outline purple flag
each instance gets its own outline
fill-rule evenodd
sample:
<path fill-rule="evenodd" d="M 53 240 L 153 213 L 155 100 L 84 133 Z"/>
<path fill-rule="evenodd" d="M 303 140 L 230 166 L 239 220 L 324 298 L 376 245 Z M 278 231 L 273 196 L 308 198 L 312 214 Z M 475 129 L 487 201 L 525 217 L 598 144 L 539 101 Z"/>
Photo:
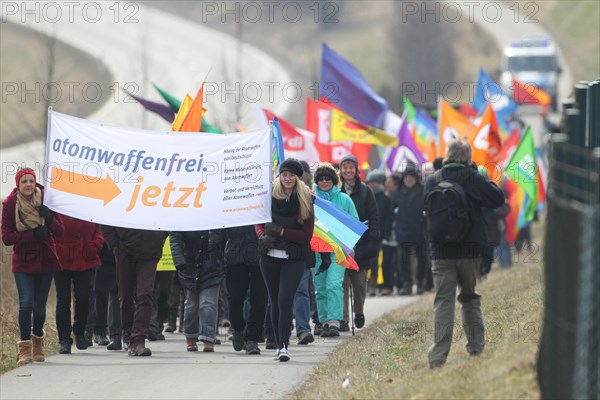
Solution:
<path fill-rule="evenodd" d="M 408 126 L 408 119 L 405 114 L 398 135 L 399 145 L 391 151 L 387 159 L 386 164 L 390 171 L 395 172 L 402 172 L 406 166 L 408 162 L 418 165 L 425 163 L 425 160 L 422 154 L 418 149 L 410 133 Z"/>
<path fill-rule="evenodd" d="M 123 88 L 123 90 L 126 94 L 130 96 L 142 105 L 146 109 L 157 114 L 167 121 L 167 122 L 172 123 L 175 117 L 174 113 L 170 107 L 159 103 L 148 100 L 142 98 L 132 94 Z"/>
<path fill-rule="evenodd" d="M 324 98 L 363 124 L 379 128 L 383 126 L 385 115 L 388 109 L 388 105 L 386 101 L 372 90 L 357 68 L 323 43 L 320 83 L 320 97 Z"/>

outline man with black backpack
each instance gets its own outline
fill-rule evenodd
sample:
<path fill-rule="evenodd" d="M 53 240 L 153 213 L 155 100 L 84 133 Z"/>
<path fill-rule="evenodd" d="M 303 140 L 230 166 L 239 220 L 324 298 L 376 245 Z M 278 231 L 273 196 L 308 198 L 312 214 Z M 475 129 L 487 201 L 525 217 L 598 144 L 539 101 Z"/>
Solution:
<path fill-rule="evenodd" d="M 443 168 L 426 179 L 424 196 L 427 231 L 432 261 L 432 269 L 435 289 L 434 310 L 434 342 L 428 353 L 430 368 L 440 367 L 445 363 L 451 347 L 454 324 L 454 311 L 457 285 L 461 288 L 457 299 L 461 304 L 463 327 L 467 341 L 467 350 L 471 356 L 477 356 L 483 351 L 485 344 L 480 296 L 475 290 L 481 259 L 486 243 L 482 207 L 495 208 L 504 204 L 504 196 L 501 190 L 491 181 L 478 173 L 471 159 L 471 149 L 467 141 L 453 140 L 448 144 Z"/>

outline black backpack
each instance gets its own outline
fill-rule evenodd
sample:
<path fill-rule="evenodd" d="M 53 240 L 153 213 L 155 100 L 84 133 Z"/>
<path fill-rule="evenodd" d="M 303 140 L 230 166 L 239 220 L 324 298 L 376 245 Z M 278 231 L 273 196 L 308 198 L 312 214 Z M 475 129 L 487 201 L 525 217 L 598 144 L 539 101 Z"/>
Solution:
<path fill-rule="evenodd" d="M 457 243 L 464 240 L 471 227 L 471 220 L 467 196 L 462 186 L 468 175 L 458 181 L 444 179 L 441 170 L 434 174 L 436 184 L 432 190 L 426 195 L 424 202 L 424 214 L 426 219 L 429 237 L 432 242 L 439 243 Z"/>

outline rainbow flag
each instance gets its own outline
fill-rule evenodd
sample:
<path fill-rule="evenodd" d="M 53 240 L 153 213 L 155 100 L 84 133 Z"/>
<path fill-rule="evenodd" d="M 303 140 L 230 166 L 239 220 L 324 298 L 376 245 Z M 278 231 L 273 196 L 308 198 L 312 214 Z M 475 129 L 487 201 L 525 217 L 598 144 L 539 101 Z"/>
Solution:
<path fill-rule="evenodd" d="M 278 118 L 274 115 L 273 120 L 273 129 L 272 131 L 273 135 L 271 147 L 272 163 L 272 176 L 274 177 L 278 176 L 278 167 L 284 160 L 284 151 L 282 133 Z"/>
<path fill-rule="evenodd" d="M 350 255 L 351 251 L 367 228 L 365 224 L 361 222 L 329 201 L 316 197 L 314 206 L 315 218 L 315 223 L 313 237 L 311 241 L 311 247 L 314 252 L 333 252 L 336 258 L 336 262 L 343 267 L 354 270 L 359 270 L 358 266 L 356 262 Z"/>

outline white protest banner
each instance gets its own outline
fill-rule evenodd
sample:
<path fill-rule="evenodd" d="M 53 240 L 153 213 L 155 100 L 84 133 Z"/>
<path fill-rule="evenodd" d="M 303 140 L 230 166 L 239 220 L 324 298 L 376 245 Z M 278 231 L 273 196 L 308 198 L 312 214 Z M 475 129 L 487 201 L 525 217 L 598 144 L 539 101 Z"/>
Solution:
<path fill-rule="evenodd" d="M 80 219 L 108 225 L 141 229 L 173 231 L 203 230 L 268 222 L 271 218 L 270 127 L 235 134 L 183 133 L 170 133 L 106 126 L 50 110 L 45 175 L 45 204 L 54 211 Z"/>

